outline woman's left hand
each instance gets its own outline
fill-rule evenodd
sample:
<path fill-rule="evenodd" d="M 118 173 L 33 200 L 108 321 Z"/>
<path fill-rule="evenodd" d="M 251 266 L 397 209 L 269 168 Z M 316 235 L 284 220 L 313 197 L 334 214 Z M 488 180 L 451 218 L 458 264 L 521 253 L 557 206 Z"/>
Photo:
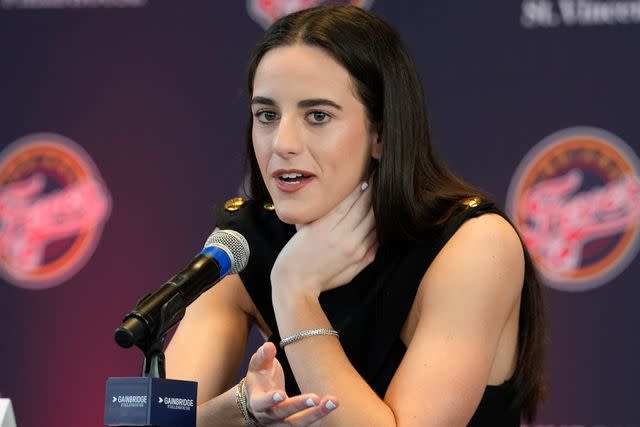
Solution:
<path fill-rule="evenodd" d="M 287 396 L 284 390 L 284 374 L 281 366 L 276 357 L 276 347 L 271 343 L 267 342 L 260 347 L 252 357 L 249 363 L 245 384 L 247 395 L 247 408 L 260 425 L 272 427 L 307 427 L 324 418 L 339 406 L 338 399 L 334 396 L 326 396 L 320 397 L 313 393 L 306 393 L 291 397 Z"/>
<path fill-rule="evenodd" d="M 375 220 L 371 203 L 371 190 L 366 184 L 364 191 L 361 184 L 339 204 L 324 216 L 311 223 L 301 226 L 281 251 L 271 271 L 272 290 L 309 295 L 316 297 L 323 291 L 341 286 L 349 282 L 374 259 L 378 247 L 375 229 Z"/>

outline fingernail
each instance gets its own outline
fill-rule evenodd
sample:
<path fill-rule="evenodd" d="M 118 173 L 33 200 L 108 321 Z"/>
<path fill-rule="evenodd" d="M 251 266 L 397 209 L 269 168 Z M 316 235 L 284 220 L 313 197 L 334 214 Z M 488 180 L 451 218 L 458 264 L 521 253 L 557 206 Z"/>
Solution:
<path fill-rule="evenodd" d="M 366 190 L 368 188 L 369 184 L 366 182 L 362 182 L 364 183 L 361 183 L 360 187 L 362 191 Z"/>
<path fill-rule="evenodd" d="M 307 407 L 314 407 L 315 405 L 315 403 L 311 397 L 310 397 L 306 400 L 305 404 L 306 402 Z"/>
<path fill-rule="evenodd" d="M 284 399 L 281 394 L 276 392 L 273 396 L 273 400 L 276 402 L 282 402 Z"/>
<path fill-rule="evenodd" d="M 333 410 L 337 407 L 330 399 L 325 405 L 325 407 L 329 410 Z"/>
<path fill-rule="evenodd" d="M 259 354 L 262 359 L 264 356 L 264 344 L 260 347 L 259 352 Z"/>

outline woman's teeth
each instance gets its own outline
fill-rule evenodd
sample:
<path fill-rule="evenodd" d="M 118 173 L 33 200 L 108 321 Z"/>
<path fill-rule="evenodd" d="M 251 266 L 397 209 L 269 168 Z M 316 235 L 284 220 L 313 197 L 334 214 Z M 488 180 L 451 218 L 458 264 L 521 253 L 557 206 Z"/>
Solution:
<path fill-rule="evenodd" d="M 286 173 L 281 175 L 280 174 L 280 179 L 285 181 L 289 183 L 298 183 L 305 177 L 301 174 L 297 173 Z"/>

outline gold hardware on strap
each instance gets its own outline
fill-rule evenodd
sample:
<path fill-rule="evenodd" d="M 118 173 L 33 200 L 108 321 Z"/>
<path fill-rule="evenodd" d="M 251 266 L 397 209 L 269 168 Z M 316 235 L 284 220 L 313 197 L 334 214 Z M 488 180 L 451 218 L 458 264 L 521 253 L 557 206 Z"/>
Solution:
<path fill-rule="evenodd" d="M 274 211 L 275 209 L 275 205 L 270 201 L 263 203 L 263 208 L 268 211 Z"/>
<path fill-rule="evenodd" d="M 229 200 L 224 204 L 224 209 L 230 212 L 234 212 L 238 210 L 245 204 L 245 200 L 241 197 L 237 197 Z"/>
<path fill-rule="evenodd" d="M 462 201 L 462 204 L 468 207 L 469 208 L 473 208 L 477 206 L 481 203 L 482 200 L 478 197 L 470 197 L 472 198 L 468 198 Z"/>

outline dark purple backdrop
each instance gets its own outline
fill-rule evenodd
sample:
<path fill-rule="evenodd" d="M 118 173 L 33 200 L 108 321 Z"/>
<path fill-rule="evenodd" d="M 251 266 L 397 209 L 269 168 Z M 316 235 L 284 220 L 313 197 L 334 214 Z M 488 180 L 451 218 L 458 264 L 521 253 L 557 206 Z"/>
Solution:
<path fill-rule="evenodd" d="M 94 160 L 112 197 L 112 211 L 92 258 L 73 278 L 56 287 L 34 292 L 0 281 L 0 394 L 12 399 L 19 426 L 102 426 L 105 379 L 110 376 L 130 376 L 139 374 L 140 354 L 116 347 L 112 331 L 138 298 L 161 284 L 193 257 L 213 227 L 212 205 L 236 194 L 241 178 L 241 151 L 248 106 L 245 90 L 245 72 L 249 54 L 263 30 L 249 15 L 244 1 L 150 1 L 142 8 L 14 9 L 7 0 L 0 3 L 0 149 L 23 136 L 39 132 L 55 132 L 76 141 Z M 422 73 L 431 108 L 433 130 L 440 149 L 456 172 L 492 193 L 501 204 L 517 165 L 533 145 L 554 131 L 578 125 L 599 127 L 615 133 L 638 153 L 640 145 L 639 23 L 564 26 L 544 19 L 545 1 L 475 2 L 424 2 L 376 0 L 371 9 L 396 26 L 407 42 Z M 537 423 L 551 425 L 640 426 L 638 395 L 640 347 L 637 337 L 640 266 L 636 260 L 610 283 L 585 293 L 545 289 L 549 308 L 550 346 L 547 363 L 551 390 Z M 540 8 L 538 26 L 524 27 L 532 4 Z"/>

